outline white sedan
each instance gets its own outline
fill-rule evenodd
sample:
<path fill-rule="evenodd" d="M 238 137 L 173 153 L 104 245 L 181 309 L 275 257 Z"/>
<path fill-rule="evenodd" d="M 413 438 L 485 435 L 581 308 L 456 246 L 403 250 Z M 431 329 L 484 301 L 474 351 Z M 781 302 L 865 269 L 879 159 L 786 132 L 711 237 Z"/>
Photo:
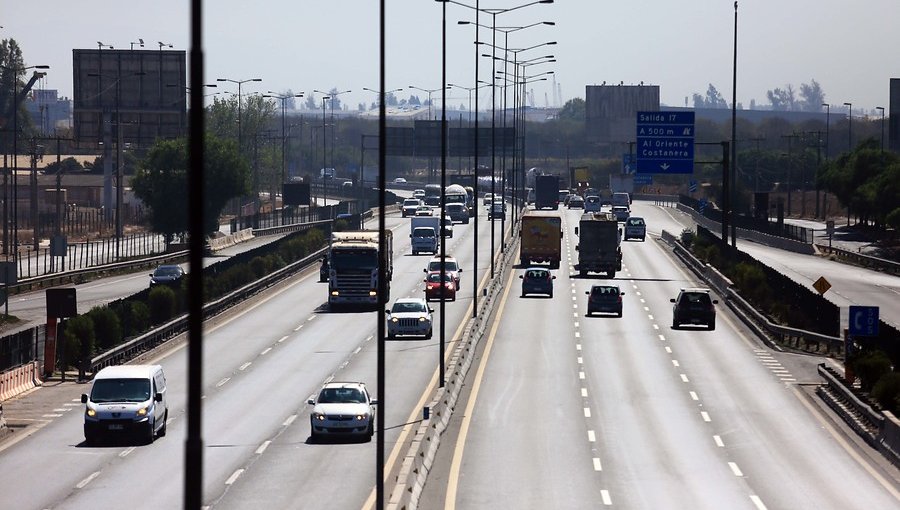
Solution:
<path fill-rule="evenodd" d="M 311 439 L 316 439 L 325 435 L 340 436 L 354 435 L 370 438 L 374 433 L 377 400 L 371 398 L 364 383 L 358 382 L 331 382 L 324 385 L 316 398 L 311 398 L 306 402 L 313 407 L 310 415 L 311 427 Z"/>

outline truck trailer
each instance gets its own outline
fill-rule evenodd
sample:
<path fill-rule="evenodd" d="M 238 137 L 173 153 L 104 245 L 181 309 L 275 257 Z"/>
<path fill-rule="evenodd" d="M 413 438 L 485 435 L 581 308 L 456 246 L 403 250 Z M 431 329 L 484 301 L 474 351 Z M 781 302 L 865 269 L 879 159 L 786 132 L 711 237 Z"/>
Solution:
<path fill-rule="evenodd" d="M 574 266 L 581 276 L 586 276 L 588 272 L 605 273 L 608 278 L 614 278 L 617 271 L 621 270 L 622 260 L 621 243 L 621 233 L 616 217 L 612 213 L 604 212 L 598 213 L 593 212 L 583 214 L 574 232 L 580 238 L 575 250 L 578 252 L 578 263 Z"/>
<path fill-rule="evenodd" d="M 378 290 L 385 291 L 385 301 L 390 300 L 390 282 L 392 278 L 392 231 L 385 230 L 385 251 L 379 251 L 379 232 L 375 230 L 360 230 L 333 232 L 329 250 L 329 273 L 328 277 L 329 289 L 328 302 L 330 307 L 349 305 L 372 307 L 378 308 Z M 379 284 L 378 268 L 380 256 L 384 260 L 385 270 L 385 279 L 383 287 Z"/>
<path fill-rule="evenodd" d="M 534 203 L 535 209 L 541 210 L 545 208 L 558 209 L 559 177 L 554 175 L 540 175 L 535 178 L 535 199 Z"/>
<path fill-rule="evenodd" d="M 562 231 L 561 226 L 561 217 L 556 213 L 544 211 L 527 210 L 522 217 L 520 251 L 520 263 L 524 268 L 534 263 L 548 263 L 552 269 L 560 268 Z"/>

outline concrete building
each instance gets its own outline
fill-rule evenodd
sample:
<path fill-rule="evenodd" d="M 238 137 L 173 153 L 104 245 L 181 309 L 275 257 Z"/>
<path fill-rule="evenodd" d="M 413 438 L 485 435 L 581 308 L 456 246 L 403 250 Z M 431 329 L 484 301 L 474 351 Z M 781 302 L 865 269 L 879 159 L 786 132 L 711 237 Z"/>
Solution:
<path fill-rule="evenodd" d="M 72 101 L 68 98 L 59 98 L 57 89 L 33 89 L 25 103 L 26 108 L 32 118 L 33 123 L 40 133 L 51 136 L 57 128 L 70 128 L 72 121 Z"/>

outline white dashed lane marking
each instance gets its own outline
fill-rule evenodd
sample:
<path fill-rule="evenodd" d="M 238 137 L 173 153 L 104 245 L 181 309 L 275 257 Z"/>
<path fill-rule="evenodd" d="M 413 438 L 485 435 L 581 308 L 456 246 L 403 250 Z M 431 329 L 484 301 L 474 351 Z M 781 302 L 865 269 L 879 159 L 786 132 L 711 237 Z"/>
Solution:
<path fill-rule="evenodd" d="M 75 487 L 78 489 L 82 489 L 86 486 L 100 474 L 100 471 L 96 471 L 78 483 Z"/>

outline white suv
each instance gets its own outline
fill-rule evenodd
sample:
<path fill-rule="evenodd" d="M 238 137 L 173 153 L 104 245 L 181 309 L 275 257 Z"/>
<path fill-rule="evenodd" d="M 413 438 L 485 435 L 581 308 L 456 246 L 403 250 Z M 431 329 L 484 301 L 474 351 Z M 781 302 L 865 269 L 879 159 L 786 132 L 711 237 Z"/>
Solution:
<path fill-rule="evenodd" d="M 388 314 L 387 323 L 387 339 L 393 339 L 401 335 L 409 335 L 422 336 L 426 339 L 432 339 L 433 309 L 429 307 L 424 298 L 401 298 L 396 300 L 391 309 L 384 311 Z"/>
<path fill-rule="evenodd" d="M 645 241 L 646 233 L 646 225 L 644 219 L 640 217 L 632 216 L 625 220 L 624 237 L 625 240 L 632 239 L 640 239 L 641 241 Z"/>
<path fill-rule="evenodd" d="M 310 439 L 315 439 L 325 435 L 356 435 L 369 438 L 374 434 L 374 428 L 377 400 L 371 398 L 364 383 L 358 382 L 331 382 L 324 385 L 316 398 L 311 398 L 306 402 L 313 407 L 310 416 L 311 426 Z"/>

